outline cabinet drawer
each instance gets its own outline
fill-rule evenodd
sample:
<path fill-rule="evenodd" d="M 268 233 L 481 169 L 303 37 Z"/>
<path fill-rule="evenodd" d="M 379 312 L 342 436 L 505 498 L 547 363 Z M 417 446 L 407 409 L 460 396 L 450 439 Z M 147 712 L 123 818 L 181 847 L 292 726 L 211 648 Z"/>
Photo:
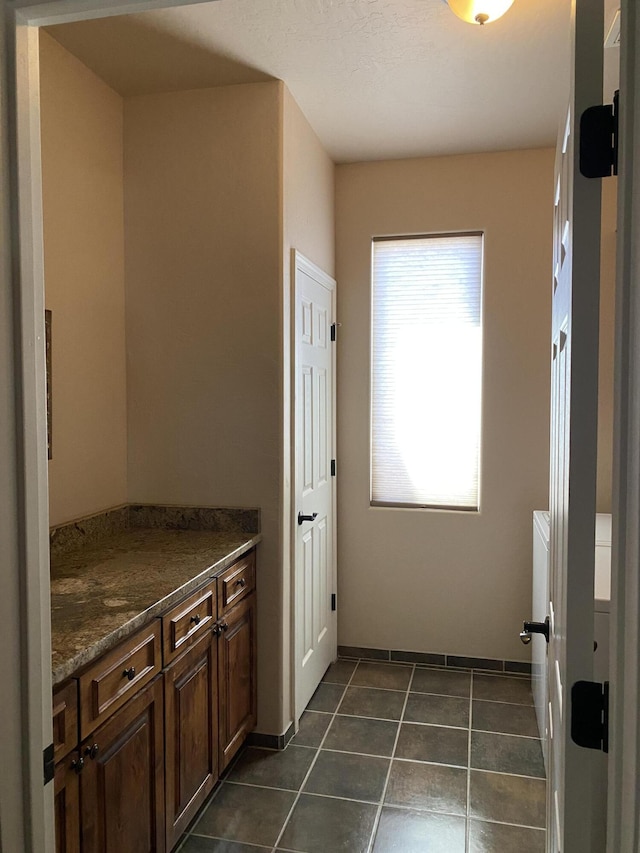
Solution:
<path fill-rule="evenodd" d="M 200 638 L 212 625 L 216 617 L 216 586 L 213 582 L 189 596 L 169 611 L 162 619 L 163 635 L 163 656 L 165 665 L 175 658 Z"/>
<path fill-rule="evenodd" d="M 80 702 L 81 738 L 85 737 L 122 705 L 161 670 L 161 660 L 160 621 L 155 621 L 123 642 L 92 665 L 80 678 Z"/>
<path fill-rule="evenodd" d="M 78 683 L 74 680 L 63 687 L 56 689 L 53 694 L 53 728 L 54 760 L 56 764 L 77 746 L 79 740 L 78 723 Z"/>
<path fill-rule="evenodd" d="M 218 587 L 221 610 L 221 614 L 226 613 L 242 599 L 255 589 L 255 552 L 252 551 L 229 567 L 218 579 Z"/>

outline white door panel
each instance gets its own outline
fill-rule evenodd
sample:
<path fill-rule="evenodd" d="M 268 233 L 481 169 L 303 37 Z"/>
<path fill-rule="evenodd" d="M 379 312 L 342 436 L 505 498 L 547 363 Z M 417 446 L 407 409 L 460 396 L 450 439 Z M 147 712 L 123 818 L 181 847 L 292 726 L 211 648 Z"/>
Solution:
<path fill-rule="evenodd" d="M 298 254 L 294 252 L 295 310 L 294 344 L 295 477 L 294 504 L 296 539 L 294 563 L 295 639 L 295 716 L 300 716 L 330 663 L 335 659 L 337 651 L 336 613 L 331 608 L 331 597 L 335 589 L 335 489 L 330 467 L 334 452 L 335 390 L 335 355 L 331 336 L 335 299 L 335 282 Z M 307 518 L 298 524 L 298 514 Z"/>
<path fill-rule="evenodd" d="M 597 436 L 598 329 L 600 214 L 600 181 L 585 179 L 578 170 L 578 120 L 585 108 L 601 102 L 602 82 L 603 0 L 575 0 L 572 19 L 573 71 L 569 108 L 558 143 L 555 174 L 554 251 L 552 310 L 552 364 L 550 505 L 551 527 L 550 547 L 549 738 L 547 849 L 551 853 L 601 853 L 592 849 L 590 811 L 592 751 L 577 746 L 571 739 L 571 688 L 576 681 L 593 679 L 594 555 Z"/>

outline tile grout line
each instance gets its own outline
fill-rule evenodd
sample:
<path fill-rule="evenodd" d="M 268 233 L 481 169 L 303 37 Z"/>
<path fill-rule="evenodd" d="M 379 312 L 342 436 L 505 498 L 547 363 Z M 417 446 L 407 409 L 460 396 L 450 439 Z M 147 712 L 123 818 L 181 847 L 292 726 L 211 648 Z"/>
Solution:
<path fill-rule="evenodd" d="M 473 769 L 477 773 L 505 776 L 518 779 L 540 780 L 545 781 L 545 777 L 484 768 L 470 768 L 468 764 L 455 764 L 439 761 L 394 756 L 392 760 L 406 764 L 414 764 L 437 768 L 444 767 L 459 770 Z M 262 789 L 266 788 L 293 793 L 297 792 L 298 788 L 289 788 L 278 785 L 268 785 L 255 782 L 237 781 L 229 779 L 225 783 L 229 785 Z M 332 749 L 323 749 L 324 752 L 340 755 L 387 760 L 392 756 L 367 753 L 361 753 Z M 323 796 L 335 799 L 352 800 L 358 802 L 379 803 L 377 801 L 311 791 L 305 791 L 306 795 Z M 294 744 L 294 748 L 316 751 L 320 748 L 297 747 Z M 411 806 L 420 810 L 431 811 L 431 809 L 426 809 L 419 806 Z M 400 804 L 394 804 L 394 807 L 400 807 Z"/>
<path fill-rule="evenodd" d="M 470 678 L 469 705 L 469 718 L 468 723 L 469 727 L 468 740 L 467 767 L 467 777 L 466 806 L 465 813 L 466 817 L 465 824 L 465 852 L 469 853 L 470 841 L 470 792 L 471 770 L 472 723 L 473 705 L 473 681 L 474 673 L 471 669 Z"/>
<path fill-rule="evenodd" d="M 337 715 L 338 710 L 342 702 L 358 668 L 360 661 L 358 661 L 348 681 L 344 686 L 342 694 L 331 717 L 331 719 L 319 744 L 316 749 L 316 753 L 301 783 L 287 816 L 272 848 L 272 853 L 276 853 L 279 843 L 283 837 L 294 810 L 299 801 L 303 789 L 315 765 L 323 745 Z M 320 684 L 324 683 L 321 680 Z"/>
<path fill-rule="evenodd" d="M 303 791 L 323 749 L 330 731 L 337 717 L 348 719 L 379 719 L 396 724 L 397 728 L 390 756 L 377 756 L 382 759 L 388 758 L 389 764 L 380 800 L 377 802 L 344 797 L 333 796 L 328 794 L 315 794 L 314 796 L 362 803 L 376 807 L 374 819 L 368 844 L 366 848 L 367 853 L 372 853 L 384 806 L 394 760 L 441 766 L 459 767 L 461 765 L 443 765 L 442 762 L 413 759 L 396 759 L 395 755 L 406 714 L 409 699 L 413 692 L 417 696 L 438 696 L 452 698 L 450 694 L 442 693 L 431 693 L 423 694 L 411 690 L 416 671 L 426 669 L 418 664 L 399 663 L 407 669 L 411 668 L 408 684 L 404 691 L 352 684 L 361 663 L 385 664 L 389 662 L 356 660 L 351 660 L 355 665 L 348 681 L 342 683 L 322 681 L 342 689 L 334 711 L 330 712 L 310 710 L 310 713 L 326 716 L 329 721 L 317 747 L 301 744 L 291 744 L 304 749 L 315 749 L 315 754 L 303 779 L 297 789 L 280 789 L 296 794 L 270 853 L 285 848 L 278 848 L 297 805 L 304 791 Z M 339 710 L 345 698 L 348 689 L 358 686 L 368 689 L 376 689 L 388 692 L 405 693 L 400 718 L 392 721 L 385 718 L 371 718 L 353 714 L 340 714 Z M 467 764 L 466 806 L 465 851 L 469 853 L 471 840 L 470 835 L 471 817 L 470 812 L 471 756 L 473 731 L 478 731 L 485 734 L 537 741 L 541 738 L 512 733 L 478 730 L 473 729 L 474 685 L 479 673 L 470 670 Z M 229 778 L 234 767 L 240 758 L 242 750 L 240 750 L 225 773 L 225 779 L 212 794 L 209 803 L 214 801 L 225 783 L 260 788 L 273 786 L 238 782 L 232 782 Z M 488 770 L 482 769 L 481 773 L 503 775 L 534 779 L 546 778 L 535 776 L 525 776 L 520 773 L 508 773 L 498 770 Z M 409 722 L 411 725 L 462 730 L 461 726 L 442 726 L 436 723 Z M 371 757 L 372 753 L 354 753 L 347 750 L 335 749 L 328 749 L 324 751 Z M 181 850 L 191 835 L 198 837 L 196 824 L 193 829 L 184 836 L 178 849 Z M 524 827 L 524 824 L 477 818 L 486 822 Z M 522 707 L 533 707 L 519 702 L 498 702 L 497 704 Z M 546 827 L 532 826 L 528 828 L 544 832 Z M 441 813 L 418 807 L 419 811 L 439 814 Z M 476 701 L 496 702 L 493 698 Z M 305 792 L 310 795 L 314 792 Z"/>
<path fill-rule="evenodd" d="M 414 663 L 405 693 L 405 697 L 401 713 L 398 722 L 398 726 L 392 750 L 388 768 L 379 804 L 375 816 L 370 839 L 367 849 L 367 853 L 372 853 L 374 844 L 387 791 L 396 751 L 399 738 L 411 689 L 412 684 L 416 669 L 416 664 Z"/>
<path fill-rule="evenodd" d="M 503 700 L 489 699 L 485 699 L 478 697 L 474 701 L 481 702 L 485 702 L 493 704 L 506 705 L 518 707 L 522 707 L 534 709 L 534 705 L 532 703 L 512 702 Z"/>

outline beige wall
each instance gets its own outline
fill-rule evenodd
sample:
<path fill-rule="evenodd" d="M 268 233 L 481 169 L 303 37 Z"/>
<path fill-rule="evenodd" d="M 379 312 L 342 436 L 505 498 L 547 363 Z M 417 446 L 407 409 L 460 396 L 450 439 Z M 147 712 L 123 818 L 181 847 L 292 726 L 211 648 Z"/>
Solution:
<path fill-rule="evenodd" d="M 280 485 L 282 452 L 281 429 L 281 350 L 280 83 L 265 83 L 131 98 L 125 101 L 125 196 L 129 413 L 129 493 L 131 501 L 261 507 L 264 539 L 259 552 L 259 729 L 280 732 L 285 715 L 280 687 L 282 676 L 282 599 Z"/>
<path fill-rule="evenodd" d="M 43 199 L 45 254 L 45 303 L 52 312 L 53 418 L 53 457 L 49 464 L 50 522 L 56 524 L 127 501 L 125 327 L 123 199 L 123 99 L 42 31 L 40 48 Z"/>
<path fill-rule="evenodd" d="M 336 179 L 338 310 L 343 327 L 338 354 L 339 642 L 343 644 L 515 659 L 528 657 L 517 635 L 531 608 L 531 562 L 532 510 L 548 506 L 550 292 L 553 152 L 545 150 L 526 151 L 338 166 Z M 369 393 L 370 252 L 372 235 L 467 231 L 485 232 L 483 411 L 480 514 L 379 508 L 369 507 Z"/>
<path fill-rule="evenodd" d="M 287 660 L 287 651 L 291 649 L 291 613 L 289 605 L 291 593 L 291 563 L 290 556 L 293 514 L 291 504 L 291 362 L 289 357 L 291 349 L 291 274 L 292 270 L 291 251 L 295 248 L 331 276 L 335 275 L 335 230 L 334 165 L 287 88 L 283 86 L 283 316 L 283 436 L 284 440 L 283 453 L 284 472 L 282 482 L 283 530 L 283 647 L 286 661 L 284 690 L 285 696 L 290 697 L 289 671 L 292 660 Z"/>
<path fill-rule="evenodd" d="M 617 177 L 602 181 L 602 223 L 599 355 L 598 434 L 597 503 L 597 512 L 611 513 L 612 497 L 613 433 L 614 341 L 615 313 L 616 234 L 617 220 Z"/>
<path fill-rule="evenodd" d="M 50 466 L 52 524 L 128 501 L 261 506 L 265 540 L 260 549 L 259 682 L 259 729 L 281 733 L 290 722 L 289 503 L 290 499 L 289 382 L 290 251 L 293 246 L 330 273 L 334 273 L 334 169 L 316 136 L 284 85 L 278 82 L 130 98 L 121 99 L 45 33 L 42 42 L 47 294 L 54 322 L 54 459 Z M 126 337 L 125 332 L 125 244 L 126 248 Z M 105 434 L 95 436 L 96 421 Z M 109 491 L 109 477 L 119 485 Z"/>

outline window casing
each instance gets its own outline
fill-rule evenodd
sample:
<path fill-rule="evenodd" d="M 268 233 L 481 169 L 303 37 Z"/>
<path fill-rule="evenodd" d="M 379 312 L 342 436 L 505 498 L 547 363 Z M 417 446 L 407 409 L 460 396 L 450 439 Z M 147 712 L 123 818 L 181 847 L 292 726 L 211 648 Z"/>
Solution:
<path fill-rule="evenodd" d="M 482 388 L 482 300 L 483 234 L 477 233 L 409 237 L 374 238 L 372 246 L 371 473 L 371 504 L 477 511 L 480 503 L 480 456 Z"/>

